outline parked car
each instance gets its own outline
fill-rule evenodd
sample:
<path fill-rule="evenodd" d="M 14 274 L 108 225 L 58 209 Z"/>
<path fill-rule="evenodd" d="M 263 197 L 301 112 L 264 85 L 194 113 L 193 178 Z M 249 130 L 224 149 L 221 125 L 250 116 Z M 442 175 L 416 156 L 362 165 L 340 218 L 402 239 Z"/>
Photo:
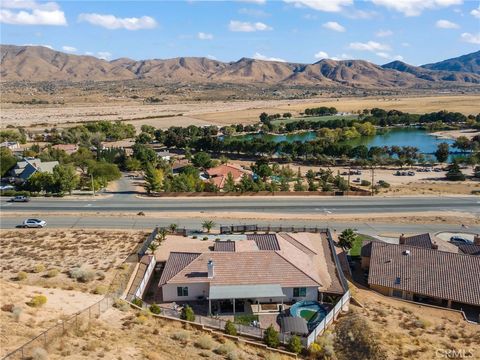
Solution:
<path fill-rule="evenodd" d="M 15 188 L 14 186 L 10 185 L 0 185 L 0 190 L 14 190 Z"/>
<path fill-rule="evenodd" d="M 407 175 L 408 173 L 408 176 L 414 176 L 415 174 L 415 172 L 413 171 L 408 171 Z"/>
<path fill-rule="evenodd" d="M 458 236 L 453 236 L 450 238 L 450 242 L 454 244 L 461 245 L 468 244 L 472 244 L 472 242 L 468 240 Z"/>
<path fill-rule="evenodd" d="M 23 224 L 22 224 L 24 228 L 42 228 L 46 226 L 47 225 L 46 221 L 38 219 L 28 219 L 24 220 Z"/>
<path fill-rule="evenodd" d="M 16 196 L 12 198 L 8 201 L 13 202 L 28 202 L 30 201 L 29 197 L 25 196 Z"/>

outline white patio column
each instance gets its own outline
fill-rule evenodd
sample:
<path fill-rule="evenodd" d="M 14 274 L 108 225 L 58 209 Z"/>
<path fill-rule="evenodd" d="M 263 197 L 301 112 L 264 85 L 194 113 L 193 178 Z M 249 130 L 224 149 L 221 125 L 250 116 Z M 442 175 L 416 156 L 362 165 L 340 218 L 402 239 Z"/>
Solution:
<path fill-rule="evenodd" d="M 208 312 L 210 316 L 211 314 L 211 300 L 209 297 L 209 305 Z"/>
<path fill-rule="evenodd" d="M 235 299 L 233 299 L 233 313 L 235 316 Z"/>

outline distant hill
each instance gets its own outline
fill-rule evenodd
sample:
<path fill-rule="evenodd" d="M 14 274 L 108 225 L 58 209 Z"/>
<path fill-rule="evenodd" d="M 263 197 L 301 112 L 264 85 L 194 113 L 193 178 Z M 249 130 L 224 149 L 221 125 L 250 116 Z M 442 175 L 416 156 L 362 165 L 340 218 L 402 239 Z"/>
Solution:
<path fill-rule="evenodd" d="M 362 60 L 354 60 L 336 61 L 328 59 L 321 60 L 313 64 L 305 64 L 269 61 L 243 58 L 235 62 L 222 62 L 206 58 L 184 57 L 169 59 L 134 60 L 126 58 L 107 61 L 90 56 L 83 56 L 68 54 L 38 46 L 26 46 L 0 45 L 1 67 L 0 73 L 2 81 L 81 81 L 92 80 L 97 81 L 114 80 L 145 79 L 168 83 L 214 83 L 282 85 L 292 85 L 363 88 L 368 89 L 409 88 L 461 86 L 476 84 L 480 84 L 480 74 L 444 70 L 438 71 L 410 65 L 397 61 L 381 66 Z"/>
<path fill-rule="evenodd" d="M 480 74 L 480 51 L 476 52 L 454 58 L 449 59 L 439 62 L 430 64 L 422 65 L 422 67 L 427 69 L 434 70 L 439 70 L 459 72 L 467 72 L 476 74 Z"/>

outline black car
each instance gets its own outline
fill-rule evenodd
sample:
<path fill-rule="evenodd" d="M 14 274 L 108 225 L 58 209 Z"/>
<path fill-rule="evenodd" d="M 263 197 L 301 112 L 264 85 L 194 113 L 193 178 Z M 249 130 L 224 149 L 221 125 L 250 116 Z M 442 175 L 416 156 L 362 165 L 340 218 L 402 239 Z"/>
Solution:
<path fill-rule="evenodd" d="M 457 236 L 453 236 L 450 238 L 450 242 L 454 244 L 461 245 L 467 245 L 472 244 L 472 242 L 461 237 Z"/>

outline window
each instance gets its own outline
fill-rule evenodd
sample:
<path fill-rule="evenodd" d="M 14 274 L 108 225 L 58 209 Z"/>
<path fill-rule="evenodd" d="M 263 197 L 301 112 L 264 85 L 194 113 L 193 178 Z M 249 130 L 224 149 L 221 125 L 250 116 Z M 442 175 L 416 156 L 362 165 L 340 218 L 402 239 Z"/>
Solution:
<path fill-rule="evenodd" d="M 188 296 L 188 287 L 177 287 L 177 296 Z"/>
<path fill-rule="evenodd" d="M 293 296 L 296 297 L 305 297 L 306 295 L 306 288 L 304 287 L 300 287 L 302 288 L 293 288 Z"/>

